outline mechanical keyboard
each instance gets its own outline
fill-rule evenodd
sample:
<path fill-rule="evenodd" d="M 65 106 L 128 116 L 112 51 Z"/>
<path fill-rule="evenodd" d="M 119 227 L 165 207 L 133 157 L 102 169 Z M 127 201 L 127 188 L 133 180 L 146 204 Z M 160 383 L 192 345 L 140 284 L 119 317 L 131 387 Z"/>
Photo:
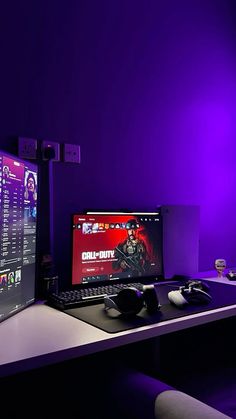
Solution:
<path fill-rule="evenodd" d="M 47 303 L 55 308 L 63 310 L 95 304 L 103 303 L 104 296 L 109 295 L 114 295 L 118 293 L 121 289 L 129 287 L 134 287 L 142 291 L 144 285 L 140 283 L 131 283 L 129 284 L 117 284 L 111 285 L 101 286 L 90 288 L 62 291 L 58 293 L 54 293 L 50 294 L 47 298 Z"/>

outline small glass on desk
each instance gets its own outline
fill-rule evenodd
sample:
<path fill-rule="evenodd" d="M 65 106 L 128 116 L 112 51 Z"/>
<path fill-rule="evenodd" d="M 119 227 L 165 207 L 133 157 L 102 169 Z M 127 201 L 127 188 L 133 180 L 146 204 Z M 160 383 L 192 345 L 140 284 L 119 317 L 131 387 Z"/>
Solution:
<path fill-rule="evenodd" d="M 54 274 L 46 276 L 43 278 L 44 282 L 44 289 L 45 297 L 53 293 L 58 293 L 58 276 L 57 274 Z"/>

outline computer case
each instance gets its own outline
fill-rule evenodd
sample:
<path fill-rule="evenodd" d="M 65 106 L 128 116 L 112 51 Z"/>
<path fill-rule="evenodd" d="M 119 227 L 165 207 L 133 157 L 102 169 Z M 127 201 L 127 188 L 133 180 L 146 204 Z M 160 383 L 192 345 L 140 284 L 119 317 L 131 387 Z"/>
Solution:
<path fill-rule="evenodd" d="M 160 208 L 163 219 L 163 256 L 164 274 L 165 278 L 171 278 L 175 275 L 197 276 L 199 259 L 199 236 L 200 214 L 200 207 L 196 205 L 162 205 Z"/>

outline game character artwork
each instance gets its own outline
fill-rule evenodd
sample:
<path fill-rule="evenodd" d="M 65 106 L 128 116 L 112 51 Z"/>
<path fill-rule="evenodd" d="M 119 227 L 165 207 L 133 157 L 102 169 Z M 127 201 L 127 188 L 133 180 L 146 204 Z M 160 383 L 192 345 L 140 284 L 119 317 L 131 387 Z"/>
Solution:
<path fill-rule="evenodd" d="M 158 275 L 162 275 L 162 228 L 160 217 L 156 216 L 142 217 L 138 217 L 131 215 L 103 215 L 90 216 L 88 215 L 75 215 L 73 225 L 73 249 L 72 272 L 72 280 L 73 284 L 100 281 L 120 279 L 124 279 L 132 277 L 144 277 Z"/>

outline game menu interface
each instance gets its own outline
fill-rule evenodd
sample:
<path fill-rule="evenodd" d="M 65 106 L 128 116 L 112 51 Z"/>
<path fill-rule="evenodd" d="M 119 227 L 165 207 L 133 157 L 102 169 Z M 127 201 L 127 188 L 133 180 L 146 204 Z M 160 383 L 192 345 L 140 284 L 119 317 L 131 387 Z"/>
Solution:
<path fill-rule="evenodd" d="M 158 213 L 153 213 L 105 214 L 74 214 L 73 218 L 72 280 L 72 284 L 84 284 L 105 281 L 112 281 L 121 279 L 125 280 L 130 278 L 151 277 L 157 277 L 163 275 L 162 228 L 162 222 L 161 215 Z"/>

